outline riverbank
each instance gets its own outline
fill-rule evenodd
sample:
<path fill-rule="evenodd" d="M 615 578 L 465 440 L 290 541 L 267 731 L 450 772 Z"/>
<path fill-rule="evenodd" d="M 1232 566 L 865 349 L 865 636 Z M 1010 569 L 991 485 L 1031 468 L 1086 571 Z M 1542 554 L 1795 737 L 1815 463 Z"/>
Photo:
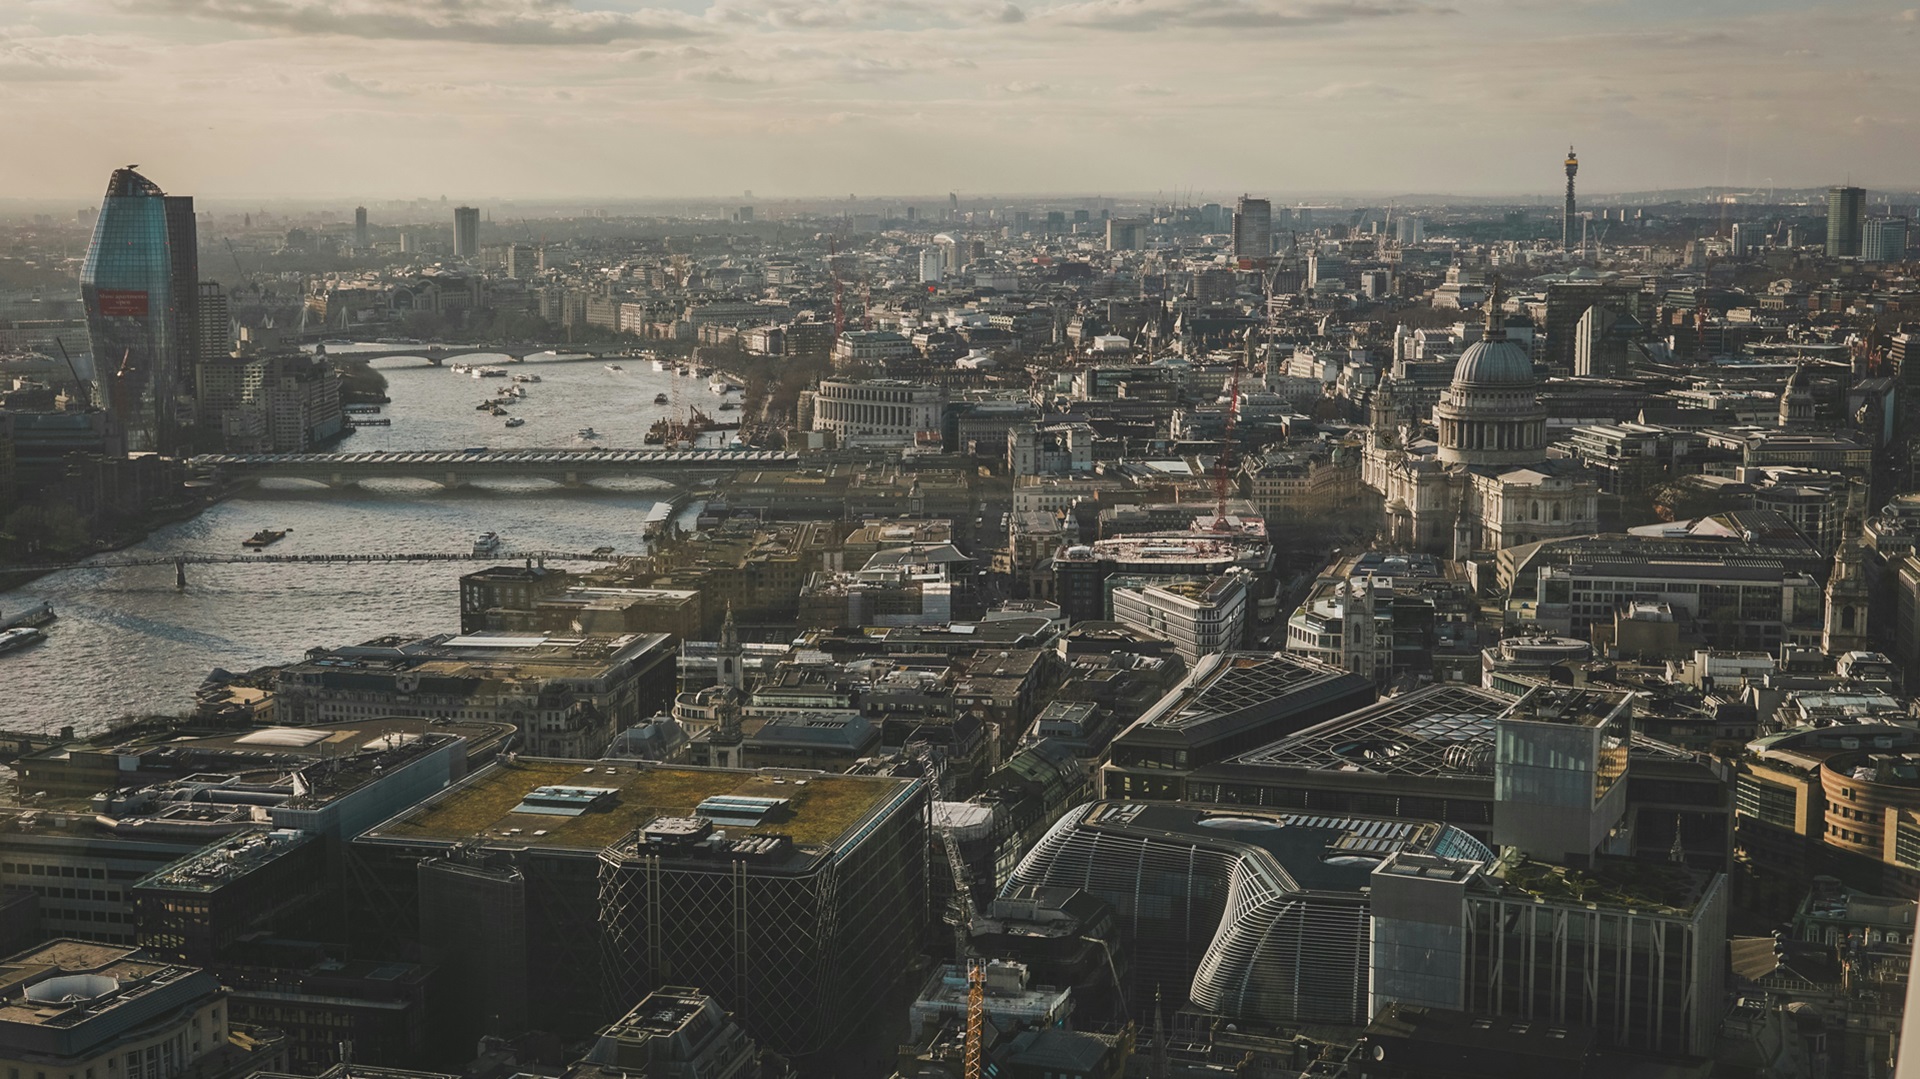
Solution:
<path fill-rule="evenodd" d="M 235 488 L 231 485 L 219 491 L 205 494 L 191 502 L 149 512 L 138 523 L 96 541 L 91 550 L 48 558 L 45 563 L 49 568 L 33 570 L 0 571 L 0 592 L 23 588 L 34 581 L 48 575 L 83 566 L 93 557 L 128 549 L 144 542 L 158 529 L 190 521 L 232 496 Z"/>

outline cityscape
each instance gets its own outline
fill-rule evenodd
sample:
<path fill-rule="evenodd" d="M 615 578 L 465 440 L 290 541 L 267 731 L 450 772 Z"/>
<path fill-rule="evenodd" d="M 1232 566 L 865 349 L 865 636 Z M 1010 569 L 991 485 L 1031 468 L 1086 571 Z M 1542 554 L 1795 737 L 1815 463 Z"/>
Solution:
<path fill-rule="evenodd" d="M 1326 64 L 1375 19 L 1380 54 L 1496 29 L 1489 12 L 1345 5 L 1096 3 L 924 11 L 752 4 L 706 11 L 510 0 L 438 5 L 179 2 L 128 18 L 365 101 L 421 108 L 399 81 L 516 50 L 587 50 L 540 91 L 563 103 L 601 61 L 681 64 L 715 150 L 666 181 L 575 144 L 545 191 L 518 159 L 487 176 L 464 157 L 471 103 L 408 148 L 379 118 L 308 117 L 316 146 L 358 123 L 370 142 L 351 173 L 301 168 L 270 140 L 246 164 L 166 125 L 74 135 L 40 173 L 0 168 L 0 1079 L 1920 1079 L 1920 993 L 1920 475 L 1920 181 L 1865 92 L 1851 133 L 1796 136 L 1797 111 L 1743 152 L 1702 143 L 1698 166 L 1547 101 L 1490 100 L 1457 187 L 1407 126 L 1364 134 L 1392 72 L 1313 96 L 1344 122 L 1302 166 L 1220 145 L 1218 87 L 1157 91 L 1196 60 L 1185 33 L 1237 29 Z M 1030 61 L 1067 29 L 1110 41 L 1116 70 L 1167 44 L 1166 70 L 1104 74 L 1159 121 L 1190 108 L 1194 135 L 1115 145 L 1107 194 L 1063 132 L 1057 165 L 979 134 L 1012 97 L 1051 117 L 1093 76 L 1060 45 L 1055 74 L 997 83 L 965 122 L 885 68 L 779 43 L 821 30 L 922 44 L 943 79 L 1014 26 Z M 843 192 L 860 164 L 766 133 L 761 164 L 729 168 L 736 121 L 811 124 L 809 78 L 909 110 L 983 158 L 964 167 L 929 153 L 896 194 Z M 26 146 L 98 108 L 90 50 L 136 41 L 40 30 L 72 15 L 42 12 L 0 29 L 0 96 L 33 103 Z M 1829 70 L 1815 48 L 1767 59 L 1789 83 Z M 368 76 L 366 56 L 399 42 L 420 70 Z M 155 67 L 156 103 L 203 90 Z"/>

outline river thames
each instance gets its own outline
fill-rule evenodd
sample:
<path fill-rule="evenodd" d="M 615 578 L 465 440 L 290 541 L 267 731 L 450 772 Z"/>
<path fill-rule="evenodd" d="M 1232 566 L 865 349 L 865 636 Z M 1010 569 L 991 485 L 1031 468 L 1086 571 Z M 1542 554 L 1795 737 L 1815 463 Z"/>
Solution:
<path fill-rule="evenodd" d="M 191 709 L 193 691 L 213 668 L 239 670 L 296 660 L 312 647 L 348 645 L 386 634 L 419 635 L 458 630 L 457 578 L 480 562 L 377 565 L 188 566 L 189 587 L 176 591 L 172 567 L 62 570 L 0 596 L 0 615 L 48 600 L 60 615 L 42 644 L 0 658 L 0 728 L 52 730 L 69 723 L 84 733 L 131 712 L 173 712 Z M 146 540 L 113 556 L 240 552 L 240 541 L 262 528 L 292 529 L 273 554 L 466 551 L 481 532 L 498 532 L 508 549 L 590 550 L 601 545 L 638 551 L 642 524 L 659 498 L 641 481 L 565 491 L 536 481 L 507 481 L 449 492 L 429 483 L 394 480 L 336 492 L 290 481 L 243 492 L 186 522 L 158 529 Z M 498 363 L 514 373 L 541 377 L 509 411 L 527 422 L 516 428 L 473 406 L 510 382 L 502 377 L 478 380 L 413 359 L 376 360 L 393 400 L 381 413 L 393 426 L 362 428 L 339 444 L 342 451 L 533 447 L 640 447 L 646 428 L 680 404 L 713 413 L 718 400 L 704 379 L 654 371 L 646 359 L 576 360 L 534 358 L 524 364 L 504 364 L 504 357 L 469 357 L 460 362 Z M 588 426 L 601 436 L 588 442 L 577 435 Z"/>

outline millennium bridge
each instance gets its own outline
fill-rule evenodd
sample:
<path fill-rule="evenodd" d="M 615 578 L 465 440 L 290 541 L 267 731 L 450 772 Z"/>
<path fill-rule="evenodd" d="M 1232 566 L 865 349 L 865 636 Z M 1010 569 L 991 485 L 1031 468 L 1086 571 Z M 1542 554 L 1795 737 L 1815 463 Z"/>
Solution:
<path fill-rule="evenodd" d="M 742 469 L 778 469 L 795 467 L 801 458 L 790 452 L 752 449 L 704 449 L 680 450 L 592 448 L 588 449 L 472 449 L 461 451 L 378 451 L 358 453 L 206 454 L 188 460 L 193 471 L 231 481 L 268 478 L 309 480 L 340 488 L 369 479 L 394 478 L 426 479 L 454 489 L 487 478 L 538 478 L 576 487 L 602 477 L 649 478 L 676 485 L 723 476 Z"/>

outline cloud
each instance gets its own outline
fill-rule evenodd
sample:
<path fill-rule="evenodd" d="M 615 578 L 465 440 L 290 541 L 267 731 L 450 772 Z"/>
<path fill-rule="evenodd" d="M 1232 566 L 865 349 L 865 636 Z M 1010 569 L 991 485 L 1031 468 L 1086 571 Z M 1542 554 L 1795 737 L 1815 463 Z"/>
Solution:
<path fill-rule="evenodd" d="M 1333 100 L 1363 98 L 1392 99 L 1404 99 L 1412 96 L 1401 90 L 1368 81 L 1354 82 L 1333 82 L 1306 92 L 1303 96 L 1316 100 Z"/>
<path fill-rule="evenodd" d="M 1053 88 L 1049 83 L 1032 81 L 1012 81 L 1000 87 L 1004 92 L 1017 95 L 1029 95 L 1046 93 Z"/>
<path fill-rule="evenodd" d="M 1081 0 L 1048 10 L 1036 19 L 1082 28 L 1134 32 L 1184 28 L 1245 30 L 1307 28 L 1415 15 L 1452 13 L 1449 9 L 1414 0 L 1242 0 Z"/>
<path fill-rule="evenodd" d="M 1169 87 L 1153 84 L 1134 83 L 1125 85 L 1121 88 L 1123 92 L 1139 96 L 1173 96 L 1178 92 Z"/>
<path fill-rule="evenodd" d="M 93 57 L 66 55 L 26 42 L 0 40 L 0 82 L 36 82 L 79 81 L 109 79 L 114 76 L 113 69 Z"/>
<path fill-rule="evenodd" d="M 1004 3 L 995 8 L 988 10 L 987 17 L 989 21 L 1005 24 L 1014 24 L 1026 21 L 1027 16 L 1024 10 L 1012 3 Z"/>
<path fill-rule="evenodd" d="M 267 0 L 120 0 L 122 8 L 144 15 L 169 13 L 248 26 L 280 34 L 341 36 L 368 39 L 452 41 L 488 45 L 600 45 L 626 40 L 688 37 L 707 33 L 695 18 L 658 8 L 627 12 L 579 10 L 567 0 Z"/>
<path fill-rule="evenodd" d="M 383 83 L 359 80 L 341 72 L 330 72 L 321 77 L 321 82 L 330 88 L 344 93 L 360 96 L 385 99 L 403 96 L 399 91 Z"/>
<path fill-rule="evenodd" d="M 748 85 L 769 81 L 764 78 L 740 72 L 730 66 L 719 65 L 700 68 L 687 68 L 676 73 L 675 78 L 681 81 L 733 85 Z"/>

